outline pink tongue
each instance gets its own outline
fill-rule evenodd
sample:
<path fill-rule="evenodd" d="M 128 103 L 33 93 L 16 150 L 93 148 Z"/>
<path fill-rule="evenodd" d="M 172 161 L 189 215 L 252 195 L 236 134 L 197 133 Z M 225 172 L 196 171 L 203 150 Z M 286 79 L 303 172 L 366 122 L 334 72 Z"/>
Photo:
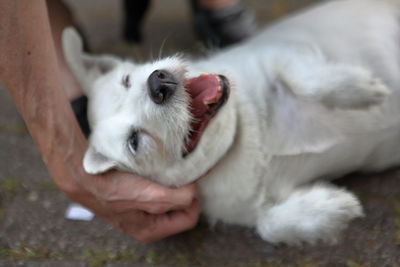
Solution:
<path fill-rule="evenodd" d="M 192 102 L 191 104 L 193 109 L 192 112 L 195 117 L 199 117 L 203 115 L 209 108 L 207 102 L 219 99 L 221 93 L 219 77 L 215 74 L 203 74 L 199 76 L 194 78 L 192 78 L 187 80 L 186 88 L 188 92 L 191 96 Z"/>

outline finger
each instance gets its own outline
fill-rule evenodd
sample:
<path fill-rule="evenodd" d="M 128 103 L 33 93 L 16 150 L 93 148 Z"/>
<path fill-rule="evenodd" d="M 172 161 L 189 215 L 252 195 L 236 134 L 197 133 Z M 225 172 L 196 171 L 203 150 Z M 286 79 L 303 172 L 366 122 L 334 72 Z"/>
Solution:
<path fill-rule="evenodd" d="M 133 179 L 128 179 L 124 177 L 113 182 L 113 186 L 116 187 L 114 191 L 116 193 L 109 197 L 109 201 L 117 200 L 133 200 L 140 203 L 149 203 L 150 205 L 154 203 L 164 204 L 168 204 L 172 206 L 181 206 L 186 207 L 191 204 L 196 194 L 196 184 L 190 184 L 177 188 L 170 188 L 137 176 Z"/>
<path fill-rule="evenodd" d="M 146 212 L 150 214 L 161 214 L 166 213 L 172 211 L 183 210 L 188 208 L 193 202 L 194 198 L 191 199 L 189 205 L 185 204 L 178 204 L 171 202 L 166 199 L 158 198 L 157 201 L 150 199 L 146 202 L 128 200 L 110 201 L 109 200 L 108 205 L 115 213 L 120 214 L 126 213 L 134 209 L 139 210 Z M 189 190 L 195 189 L 194 185 L 189 185 Z M 178 190 L 170 190 L 173 192 Z M 165 196 L 170 196 L 169 194 Z M 186 188 L 183 190 L 187 190 Z"/>
<path fill-rule="evenodd" d="M 195 185 L 188 185 L 181 188 L 175 189 L 171 189 L 164 187 L 158 187 L 158 184 L 156 189 L 152 186 L 148 190 L 144 190 L 135 202 L 134 205 L 135 208 L 146 212 L 152 214 L 161 214 L 172 211 L 181 210 L 187 209 L 192 203 L 195 197 Z M 123 212 L 127 210 L 132 209 L 132 201 L 111 201 L 110 205 L 117 211 Z"/>
<path fill-rule="evenodd" d="M 190 205 L 196 193 L 196 188 L 195 184 L 186 185 L 179 188 L 169 188 L 151 181 L 142 177 L 122 172 L 113 171 L 102 175 L 86 175 L 85 178 L 80 181 L 87 189 L 99 198 L 109 202 L 131 200 L 143 203 L 154 203 L 169 204 L 173 206 L 178 205 L 184 207 L 186 207 Z"/>
<path fill-rule="evenodd" d="M 191 204 L 196 194 L 196 185 L 192 184 L 186 185 L 179 188 L 169 188 L 138 176 L 120 172 L 113 172 L 106 176 L 102 175 L 94 176 L 87 178 L 85 182 L 88 187 L 92 189 L 97 198 L 113 208 L 118 213 L 133 209 L 139 209 L 152 214 L 158 214 L 173 210 L 178 210 L 186 208 Z"/>
<path fill-rule="evenodd" d="M 135 237 L 138 240 L 142 242 L 150 242 L 158 240 L 174 234 L 176 234 L 193 228 L 196 224 L 198 220 L 200 212 L 200 204 L 198 200 L 195 200 L 189 208 L 185 210 L 179 211 L 174 211 L 170 213 L 158 215 L 148 215 L 149 220 L 152 223 L 139 231 L 125 231 Z"/>
<path fill-rule="evenodd" d="M 143 225 L 143 228 L 155 227 L 155 225 L 154 221 L 149 222 L 148 220 L 152 219 L 153 220 L 159 215 L 169 215 L 176 211 L 160 214 L 151 214 L 140 210 L 134 209 L 132 209 L 127 211 L 119 213 L 120 214 L 114 213 L 114 217 L 119 221 L 120 221 L 126 226 L 132 225 L 136 225 L 137 227 L 131 227 L 133 228 L 137 228 L 138 226 Z M 186 212 L 195 208 L 199 209 L 199 200 L 195 199 L 196 200 L 193 200 L 190 206 L 184 209 L 178 211 Z M 147 216 L 148 217 L 146 222 L 143 222 L 143 216 Z M 137 213 L 140 213 L 140 219 L 137 215 Z"/>
<path fill-rule="evenodd" d="M 196 184 L 191 184 L 178 188 L 170 188 L 158 185 L 159 184 L 151 184 L 147 189 L 143 191 L 141 196 L 137 199 L 137 207 L 151 214 L 159 214 L 164 213 L 169 211 L 180 210 L 188 208 L 192 203 L 196 196 Z"/>
<path fill-rule="evenodd" d="M 106 204 L 111 209 L 117 214 L 123 214 L 131 212 L 133 210 L 138 210 L 142 212 L 145 212 L 149 214 L 162 214 L 170 211 L 177 210 L 182 210 L 188 207 L 186 206 L 172 206 L 171 204 L 167 203 L 160 203 L 154 202 L 156 203 L 150 202 L 137 202 L 129 200 L 124 201 L 120 200 L 122 201 L 110 201 Z"/>

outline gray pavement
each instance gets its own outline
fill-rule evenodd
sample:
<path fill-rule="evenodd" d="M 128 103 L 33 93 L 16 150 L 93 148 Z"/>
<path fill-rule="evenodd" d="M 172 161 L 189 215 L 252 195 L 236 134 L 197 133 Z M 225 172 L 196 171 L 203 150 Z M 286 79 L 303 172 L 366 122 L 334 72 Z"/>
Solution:
<path fill-rule="evenodd" d="M 343 239 L 338 245 L 330 246 L 321 245 L 298 248 L 290 248 L 283 246 L 271 246 L 257 237 L 253 230 L 234 226 L 218 225 L 212 229 L 203 221 L 194 230 L 151 244 L 142 244 L 119 232 L 106 223 L 96 217 L 91 223 L 64 220 L 64 212 L 70 201 L 61 193 L 51 181 L 39 154 L 24 125 L 4 88 L 0 88 L 0 266 L 64 267 L 71 266 L 272 266 L 346 266 L 350 267 L 383 266 L 400 266 L 400 171 L 396 169 L 382 173 L 367 175 L 352 175 L 338 183 L 357 193 L 365 208 L 366 217 L 353 222 L 343 235 Z M 146 40 L 142 46 L 128 46 L 120 42 L 119 35 L 120 12 L 117 1 L 97 0 L 75 1 L 69 0 L 70 5 L 74 6 L 76 14 L 88 36 L 94 51 L 108 51 L 147 59 L 151 56 L 151 52 L 157 56 L 162 42 L 166 39 L 163 53 L 167 54 L 179 51 L 201 52 L 201 47 L 195 40 L 192 32 L 186 1 L 153 1 L 154 6 L 145 26 Z M 276 18 L 311 1 L 280 0 L 258 1 L 248 1 L 250 6 L 254 7 L 261 22 L 265 23 L 271 19 Z"/>

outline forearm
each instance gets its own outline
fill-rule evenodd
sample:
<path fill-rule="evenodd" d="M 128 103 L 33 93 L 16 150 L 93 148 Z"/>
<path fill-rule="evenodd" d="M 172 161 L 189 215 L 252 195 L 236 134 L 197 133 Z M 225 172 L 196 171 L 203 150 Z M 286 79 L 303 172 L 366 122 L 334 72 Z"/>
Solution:
<path fill-rule="evenodd" d="M 94 176 L 84 173 L 81 162 L 87 145 L 76 121 L 63 87 L 63 81 L 59 66 L 49 23 L 45 0 L 0 0 L 0 78 L 11 95 L 25 121 L 30 132 L 41 152 L 50 174 L 61 189 L 76 201 L 88 207 L 98 215 L 112 223 L 120 229 L 143 241 L 155 240 L 193 227 L 197 221 L 199 212 L 199 204 L 195 199 L 195 186 L 191 185 L 176 189 L 167 188 L 140 177 L 124 173 L 116 172 Z"/>
<path fill-rule="evenodd" d="M 77 171 L 81 170 L 81 160 L 86 146 L 86 142 L 79 129 L 64 91 L 60 73 L 48 18 L 45 0 L 30 1 L 26 0 L 16 1 L 0 0 L 0 49 L 1 53 L 0 64 L 0 78 L 11 95 L 19 111 L 24 119 L 33 138 L 37 144 L 48 167 L 50 172 L 64 172 L 64 178 L 67 172 L 66 168 L 73 168 Z"/>

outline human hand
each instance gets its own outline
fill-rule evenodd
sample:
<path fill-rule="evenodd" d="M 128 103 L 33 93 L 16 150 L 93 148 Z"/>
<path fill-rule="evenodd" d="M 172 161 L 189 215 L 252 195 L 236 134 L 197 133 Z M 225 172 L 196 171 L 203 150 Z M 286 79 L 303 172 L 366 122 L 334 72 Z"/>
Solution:
<path fill-rule="evenodd" d="M 196 187 L 194 184 L 187 185 L 180 188 L 168 188 L 141 177 L 126 173 L 114 171 L 101 175 L 89 175 L 85 173 L 81 173 L 76 179 L 67 179 L 63 177 L 53 175 L 53 177 L 60 188 L 73 200 L 82 204 L 90 209 L 100 217 L 111 223 L 117 228 L 138 240 L 144 242 L 150 242 L 193 228 L 197 222 L 200 208 L 199 201 L 195 199 Z"/>

